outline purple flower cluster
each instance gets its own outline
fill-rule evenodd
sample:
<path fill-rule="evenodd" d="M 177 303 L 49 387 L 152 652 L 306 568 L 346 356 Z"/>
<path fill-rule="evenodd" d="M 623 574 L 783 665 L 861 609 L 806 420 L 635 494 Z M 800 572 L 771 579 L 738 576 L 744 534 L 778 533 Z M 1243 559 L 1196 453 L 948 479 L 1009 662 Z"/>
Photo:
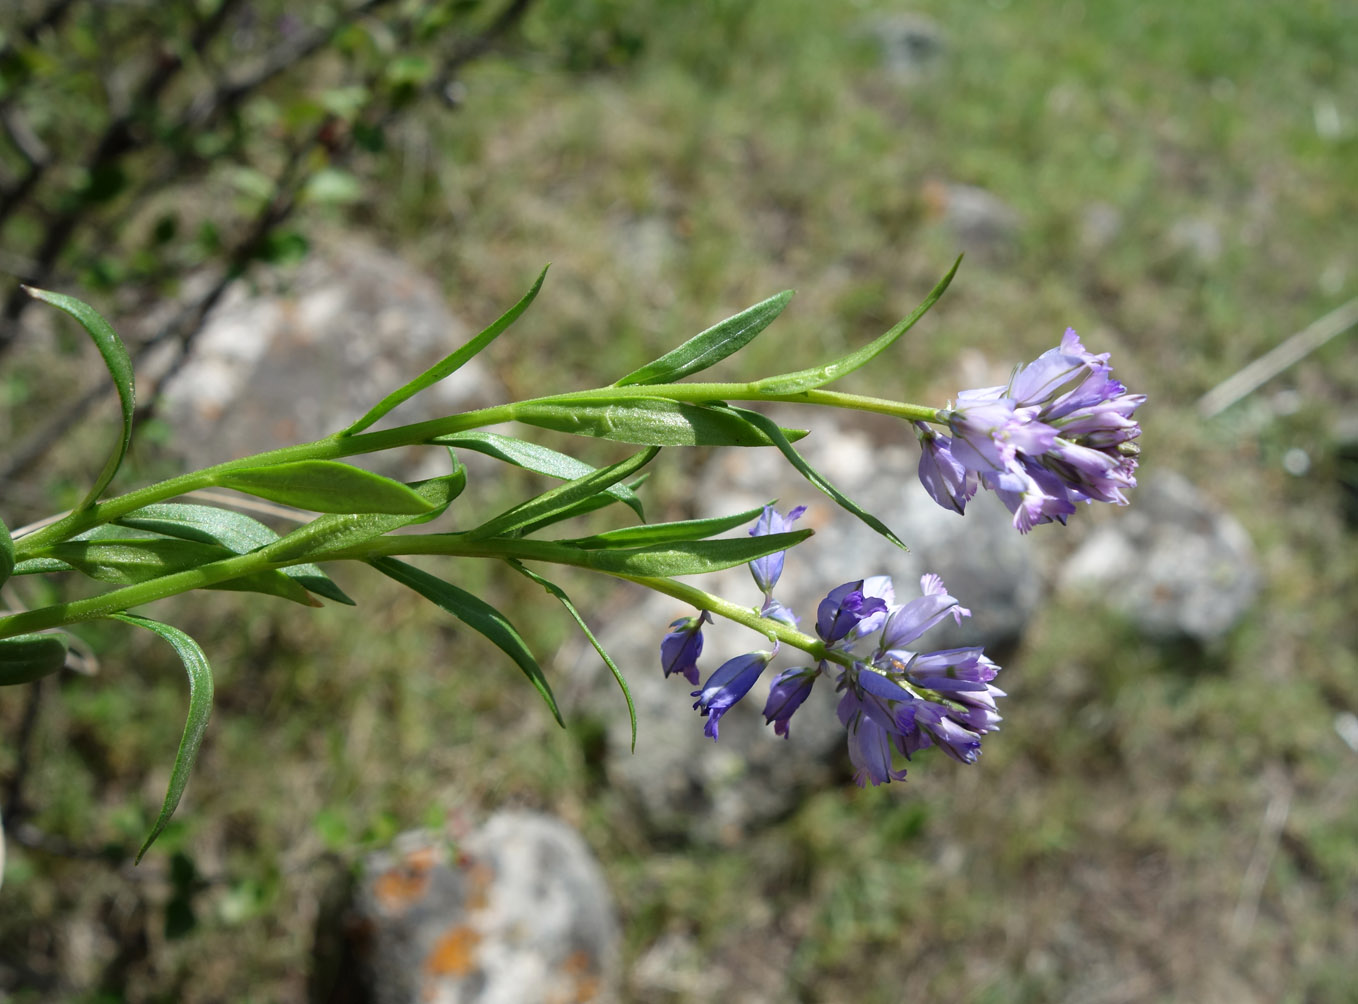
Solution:
<path fill-rule="evenodd" d="M 828 655 L 815 665 L 782 670 L 772 681 L 762 714 L 777 734 L 787 737 L 791 718 L 809 696 L 818 677 L 832 676 L 841 695 L 837 714 L 848 731 L 850 756 L 859 785 L 903 779 L 906 771 L 892 768 L 896 751 L 908 759 L 917 751 L 934 745 L 962 763 L 973 763 L 980 753 L 980 736 L 999 727 L 995 699 L 1004 693 L 990 683 L 1000 668 L 977 647 L 921 652 L 913 646 L 924 633 L 950 615 L 957 621 L 970 615 L 946 589 L 938 575 L 924 575 L 919 597 L 898 605 L 892 580 L 884 575 L 846 583 L 833 589 L 818 605 L 815 630 Z M 719 718 L 748 694 L 778 650 L 746 653 L 724 662 L 692 696 L 698 699 L 694 705 L 706 719 L 705 734 L 717 740 Z M 665 673 L 682 672 L 696 687 L 705 613 L 675 621 L 660 647 Z M 771 595 L 782 568 L 782 554 L 752 563 L 752 573 L 765 594 L 764 615 L 773 606 L 791 616 Z M 800 507 L 784 518 L 768 506 L 752 534 L 779 532 L 801 513 Z"/>
<path fill-rule="evenodd" d="M 1067 329 L 1059 346 L 1017 369 L 1007 385 L 961 392 L 953 406 L 938 413 L 952 434 L 943 435 L 924 423 L 915 423 L 923 451 L 919 468 L 920 481 L 939 504 L 961 514 L 980 483 L 997 494 L 1013 514 L 1014 527 L 1025 533 L 1035 525 L 1053 521 L 1065 522 L 1077 502 L 1103 501 L 1126 505 L 1124 490 L 1135 485 L 1140 427 L 1131 417 L 1146 395 L 1130 394 L 1111 374 L 1107 353 L 1095 355 L 1084 349 L 1074 329 Z"/>

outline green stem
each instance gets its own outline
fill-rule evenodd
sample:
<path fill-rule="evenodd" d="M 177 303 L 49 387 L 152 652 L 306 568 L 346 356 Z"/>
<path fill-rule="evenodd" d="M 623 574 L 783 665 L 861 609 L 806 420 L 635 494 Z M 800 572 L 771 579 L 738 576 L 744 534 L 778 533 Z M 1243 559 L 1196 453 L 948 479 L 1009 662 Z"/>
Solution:
<path fill-rule="evenodd" d="M 660 399 L 699 404 L 729 401 L 780 402 L 836 407 L 884 414 L 910 421 L 939 422 L 938 409 L 830 391 L 812 390 L 791 394 L 771 395 L 758 392 L 756 383 L 688 383 L 603 388 L 545 396 L 370 433 L 349 436 L 335 435 L 324 439 L 229 461 L 170 479 L 81 509 L 16 541 L 16 558 L 21 561 L 49 543 L 67 539 L 92 527 L 118 519 L 131 511 L 197 490 L 217 486 L 222 475 L 232 470 L 305 460 L 331 460 L 427 442 L 432 438 L 513 420 L 521 408 L 549 404 L 565 405 L 631 400 Z"/>

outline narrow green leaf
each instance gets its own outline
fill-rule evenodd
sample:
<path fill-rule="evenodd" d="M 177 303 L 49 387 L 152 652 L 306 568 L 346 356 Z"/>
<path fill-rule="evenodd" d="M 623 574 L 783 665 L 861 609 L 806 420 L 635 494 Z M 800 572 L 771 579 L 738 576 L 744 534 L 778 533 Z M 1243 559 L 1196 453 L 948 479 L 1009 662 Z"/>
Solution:
<path fill-rule="evenodd" d="M 125 346 L 108 322 L 88 305 L 73 297 L 50 291 L 23 286 L 30 296 L 59 308 L 77 320 L 89 335 L 102 357 L 113 379 L 120 401 L 123 425 L 119 442 L 102 471 L 86 496 L 74 509 L 78 512 L 94 504 L 116 474 L 129 448 L 135 407 L 135 386 L 132 362 Z"/>
<path fill-rule="evenodd" d="M 489 432 L 476 431 L 438 437 L 434 442 L 451 447 L 471 450 L 536 473 L 565 480 L 572 480 L 592 473 L 596 468 L 571 456 L 525 440 Z M 605 490 L 608 494 L 628 505 L 641 519 L 645 519 L 642 504 L 633 491 L 623 484 L 615 484 Z"/>
<path fill-rule="evenodd" d="M 783 311 L 793 294 L 790 289 L 756 304 L 704 331 L 659 358 L 618 380 L 613 386 L 666 383 L 676 381 L 707 368 L 739 350 L 755 338 Z"/>
<path fill-rule="evenodd" d="M 486 347 L 518 319 L 536 297 L 545 279 L 548 267 L 544 267 L 529 292 L 492 324 L 458 349 L 402 387 L 390 394 L 361 418 L 343 431 L 340 435 L 349 436 L 365 430 L 414 395 L 452 374 Z"/>
<path fill-rule="evenodd" d="M 766 435 L 728 410 L 710 406 L 682 403 L 663 398 L 646 398 L 606 403 L 560 401 L 547 404 L 529 402 L 516 407 L 513 418 L 527 424 L 558 431 L 633 444 L 662 446 L 695 445 L 752 447 L 773 445 Z M 787 438 L 794 441 L 806 435 L 803 430 L 787 430 Z"/>
<path fill-rule="evenodd" d="M 814 469 L 792 446 L 782 435 L 776 424 L 766 417 L 756 412 L 735 408 L 731 408 L 753 424 L 759 425 L 793 466 L 814 486 L 888 540 L 903 550 L 909 549 L 881 520 L 869 513 L 848 497 Z"/>
<path fill-rule="evenodd" d="M 756 382 L 755 386 L 759 392 L 766 394 L 792 394 L 820 387 L 862 367 L 890 346 L 919 320 L 941 296 L 952 280 L 962 260 L 960 255 L 947 274 L 938 282 L 925 299 L 912 313 L 867 346 L 822 366 L 770 377 Z"/>
<path fill-rule="evenodd" d="M 596 511 L 614 503 L 616 499 L 607 492 L 603 492 L 582 501 L 571 507 L 529 524 L 519 530 L 520 535 L 526 536 L 551 525 Z M 628 488 L 635 493 L 650 475 L 645 473 L 628 484 Z"/>
<path fill-rule="evenodd" d="M 582 548 L 630 548 L 705 539 L 739 526 L 756 518 L 762 513 L 764 507 L 760 506 L 743 512 L 727 516 L 618 528 L 587 537 L 570 539 L 569 543 Z"/>
<path fill-rule="evenodd" d="M 547 704 L 558 724 L 564 725 L 558 706 L 540 666 L 518 632 L 499 610 L 477 597 L 416 567 L 392 558 L 383 557 L 373 560 L 371 564 L 385 574 L 422 595 L 486 637 L 512 658 Z"/>
<path fill-rule="evenodd" d="M 579 502 L 604 492 L 608 488 L 634 473 L 657 455 L 661 447 L 651 447 L 624 460 L 573 480 L 541 494 L 496 516 L 467 532 L 467 540 L 480 540 L 503 535 L 511 535 L 525 526 L 568 510 Z"/>
<path fill-rule="evenodd" d="M 262 552 L 271 562 L 286 561 L 309 555 L 318 555 L 357 545 L 403 527 L 430 521 L 440 515 L 463 490 L 466 483 L 466 470 L 459 464 L 452 474 L 412 485 L 412 490 L 433 507 L 430 511 L 417 516 L 370 514 L 323 515 L 265 547 Z"/>
<path fill-rule="evenodd" d="M 117 520 L 122 526 L 180 539 L 220 545 L 237 554 L 244 554 L 278 540 L 279 536 L 273 529 L 245 514 L 223 508 L 191 504 L 165 503 L 143 507 Z M 354 603 L 315 563 L 286 566 L 279 571 L 315 594 L 352 607 Z"/>
<path fill-rule="evenodd" d="M 516 560 L 511 559 L 507 562 L 511 567 L 542 587 L 561 602 L 609 669 L 622 692 L 628 708 L 631 731 L 631 751 L 635 752 L 637 732 L 637 722 L 635 706 L 629 688 L 621 671 L 590 629 L 580 613 L 564 590 L 542 576 L 526 567 Z"/>
<path fill-rule="evenodd" d="M 14 546 L 11 534 L 4 522 L 0 520 L 0 587 L 4 584 L 15 570 L 16 559 Z"/>
<path fill-rule="evenodd" d="M 217 476 L 215 484 L 280 503 L 323 513 L 345 513 L 424 514 L 434 507 L 404 484 L 354 466 L 333 461 L 305 460 L 260 467 L 231 470 Z"/>
<path fill-rule="evenodd" d="M 63 561 L 51 558 L 29 558 L 17 563 L 13 571 L 13 575 L 44 574 L 75 571 L 74 567 Z"/>
<path fill-rule="evenodd" d="M 236 556 L 235 552 L 219 545 L 169 538 L 157 537 L 117 541 L 67 541 L 47 545 L 36 556 L 65 562 L 83 574 L 97 581 L 121 585 L 132 585 Z M 206 588 L 257 592 L 289 599 L 307 606 L 319 605 L 299 583 L 278 571 L 262 570 L 218 583 Z"/>
<path fill-rule="evenodd" d="M 29 683 L 48 675 L 62 668 L 65 662 L 67 647 L 63 640 L 55 634 L 26 634 L 0 640 L 0 686 Z"/>
<path fill-rule="evenodd" d="M 123 613 L 111 615 L 113 619 L 151 630 L 170 643 L 179 656 L 187 674 L 189 686 L 189 711 L 174 763 L 166 796 L 159 815 L 136 857 L 138 863 L 169 822 L 180 800 L 203 739 L 213 702 L 213 680 L 210 666 L 202 650 L 192 638 L 177 628 L 139 615 Z"/>
<path fill-rule="evenodd" d="M 628 549 L 598 548 L 577 548 L 569 556 L 563 555 L 559 560 L 602 572 L 636 576 L 661 576 L 668 577 L 698 574 L 738 566 L 760 557 L 790 548 L 811 536 L 813 530 L 803 529 L 784 533 L 753 537 L 725 538 L 713 540 L 683 541 Z M 570 545 L 570 540 L 551 543 Z"/>

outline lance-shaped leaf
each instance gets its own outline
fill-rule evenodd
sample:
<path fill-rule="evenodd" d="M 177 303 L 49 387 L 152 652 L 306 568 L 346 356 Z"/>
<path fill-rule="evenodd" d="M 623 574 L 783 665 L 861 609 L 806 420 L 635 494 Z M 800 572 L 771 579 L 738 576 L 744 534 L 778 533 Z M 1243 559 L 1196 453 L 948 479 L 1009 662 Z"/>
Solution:
<path fill-rule="evenodd" d="M 200 748 L 212 707 L 213 695 L 213 680 L 210 666 L 202 650 L 192 638 L 177 628 L 139 615 L 122 613 L 110 618 L 151 630 L 170 643 L 178 655 L 186 671 L 189 687 L 189 711 L 172 770 L 166 797 L 151 831 L 139 850 L 136 859 L 138 863 L 169 822 L 181 798 L 193 765 Z"/>
<path fill-rule="evenodd" d="M 372 514 L 323 515 L 265 547 L 262 552 L 271 562 L 286 561 L 310 555 L 318 555 L 357 545 L 403 527 L 430 521 L 440 515 L 463 490 L 466 483 L 466 469 L 459 464 L 451 474 L 411 485 L 412 490 L 434 507 L 429 512 L 416 516 Z"/>
<path fill-rule="evenodd" d="M 6 582 L 14 571 L 16 562 L 13 540 L 7 526 L 0 520 L 0 587 Z"/>
<path fill-rule="evenodd" d="M 782 435 L 776 423 L 759 413 L 743 409 L 731 408 L 750 422 L 759 425 L 794 467 L 814 486 L 895 545 L 904 550 L 909 549 L 881 520 L 869 513 L 845 495 L 811 466 Z"/>
<path fill-rule="evenodd" d="M 595 650 L 607 666 L 621 690 L 628 708 L 631 728 L 631 750 L 635 752 L 637 729 L 636 709 L 629 688 L 621 671 L 590 629 L 580 613 L 567 594 L 559 587 L 544 577 L 526 567 L 519 562 L 511 559 L 508 563 L 511 567 L 542 587 L 551 595 L 559 600 L 577 624 Z"/>
<path fill-rule="evenodd" d="M 322 513 L 374 513 L 418 515 L 430 512 L 434 507 L 407 486 L 395 480 L 344 463 L 322 460 L 304 460 L 259 467 L 230 470 L 218 475 L 213 483 L 279 503 Z"/>
<path fill-rule="evenodd" d="M 754 447 L 773 445 L 759 429 L 729 411 L 710 406 L 684 403 L 662 398 L 644 398 L 604 402 L 560 400 L 549 403 L 525 402 L 515 407 L 513 418 L 527 424 L 558 431 L 633 444 L 662 446 L 693 445 Z M 806 435 L 804 430 L 787 430 L 786 437 L 794 441 Z"/>
<path fill-rule="evenodd" d="M 726 516 L 620 528 L 585 537 L 571 539 L 568 543 L 581 548 L 632 548 L 706 539 L 739 526 L 756 518 L 763 512 L 764 507 L 760 506 L 743 512 Z"/>
<path fill-rule="evenodd" d="M 548 270 L 544 268 L 528 293 L 496 321 L 458 349 L 405 385 L 388 396 L 361 418 L 343 431 L 342 435 L 349 436 L 363 431 L 414 395 L 452 374 L 486 347 L 515 321 L 527 308 L 538 294 Z"/>
<path fill-rule="evenodd" d="M 55 672 L 64 666 L 67 649 L 66 643 L 58 636 L 53 634 L 29 634 L 0 639 L 0 686 L 29 683 Z"/>
<path fill-rule="evenodd" d="M 518 556 L 558 561 L 613 574 L 635 576 L 668 577 L 698 574 L 738 566 L 760 557 L 792 547 L 811 536 L 813 530 L 804 529 L 790 532 L 753 537 L 725 538 L 713 540 L 681 541 L 636 548 L 560 548 L 556 553 L 545 549 L 537 555 L 527 550 Z M 542 542 L 551 545 L 572 545 L 570 541 Z"/>
<path fill-rule="evenodd" d="M 823 386 L 865 365 L 890 346 L 916 323 L 942 295 L 952 280 L 961 262 L 960 255 L 950 270 L 936 285 L 916 310 L 872 342 L 860 349 L 822 366 L 766 378 L 755 383 L 758 392 L 772 395 L 798 393 Z"/>
<path fill-rule="evenodd" d="M 245 514 L 222 508 L 192 504 L 164 503 L 144 507 L 121 517 L 117 523 L 135 530 L 147 531 L 179 539 L 219 545 L 238 555 L 250 552 L 279 539 L 279 535 L 271 528 Z M 315 563 L 286 566 L 279 571 L 312 592 L 337 602 L 353 606 L 354 602 Z"/>
<path fill-rule="evenodd" d="M 541 494 L 486 521 L 466 534 L 467 540 L 481 540 L 496 536 L 511 535 L 528 525 L 551 517 L 571 508 L 580 502 L 597 495 L 634 473 L 652 459 L 659 451 L 661 447 L 653 447 L 637 453 L 622 461 L 573 480 Z"/>
<path fill-rule="evenodd" d="M 609 493 L 603 492 L 582 501 L 571 507 L 529 524 L 519 530 L 520 535 L 528 535 L 553 524 L 587 514 L 612 504 L 616 501 Z M 626 486 L 635 493 L 650 476 L 646 472 Z"/>
<path fill-rule="evenodd" d="M 499 610 L 472 594 L 409 564 L 387 557 L 372 560 L 371 564 L 385 574 L 422 595 L 486 637 L 508 655 L 519 667 L 547 704 L 558 724 L 564 725 L 558 706 L 539 664 L 516 629 Z"/>
<path fill-rule="evenodd" d="M 120 402 L 122 417 L 122 430 L 117 446 L 85 498 L 74 509 L 78 512 L 95 503 L 116 474 L 129 448 L 135 407 L 135 388 L 132 362 L 125 346 L 108 322 L 86 303 L 67 295 L 25 286 L 25 290 L 30 296 L 59 308 L 77 320 L 89 335 L 102 357 L 114 382 Z"/>
<path fill-rule="evenodd" d="M 224 559 L 238 557 L 236 553 L 222 546 L 194 541 L 158 537 L 119 541 L 67 541 L 47 545 L 36 557 L 56 558 L 95 580 L 126 586 L 199 567 Z M 210 585 L 206 588 L 258 592 L 281 597 L 308 606 L 319 606 L 303 586 L 278 570 L 260 570 Z"/>
<path fill-rule="evenodd" d="M 618 380 L 615 386 L 674 382 L 711 366 L 742 348 L 756 337 L 783 311 L 793 294 L 790 289 L 756 304 L 704 331 L 664 355 Z"/>
<path fill-rule="evenodd" d="M 434 442 L 453 448 L 468 449 L 536 473 L 565 480 L 572 480 L 592 473 L 596 468 L 571 456 L 525 440 L 490 432 L 474 431 L 438 437 Z M 630 488 L 621 484 L 613 484 L 605 491 L 615 499 L 628 505 L 641 519 L 645 519 L 641 502 Z"/>

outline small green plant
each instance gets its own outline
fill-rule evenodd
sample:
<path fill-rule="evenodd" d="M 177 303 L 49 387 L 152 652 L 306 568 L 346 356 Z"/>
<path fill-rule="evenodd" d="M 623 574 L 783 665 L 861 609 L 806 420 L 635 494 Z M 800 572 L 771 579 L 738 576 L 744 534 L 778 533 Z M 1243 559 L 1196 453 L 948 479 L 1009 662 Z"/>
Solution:
<path fill-rule="evenodd" d="M 439 606 L 504 650 L 561 722 L 549 680 L 508 616 L 469 591 L 400 559 L 416 554 L 502 561 L 562 603 L 612 671 L 631 709 L 625 680 L 566 593 L 532 566 L 568 565 L 635 582 L 693 604 L 699 615 L 675 622 L 660 644 L 661 667 L 698 685 L 703 624 L 717 614 L 809 656 L 812 664 L 783 672 L 773 681 L 764 714 L 781 735 L 820 675 L 833 674 L 859 784 L 904 778 L 892 761 L 932 745 L 969 764 L 996 723 L 996 666 L 979 649 L 915 652 L 915 639 L 945 617 L 967 615 L 936 576 L 924 576 L 921 597 L 901 604 L 883 575 L 831 588 L 817 611 L 814 635 L 799 630 L 797 617 L 773 597 L 785 551 L 812 534 L 791 527 L 801 510 L 779 513 L 770 505 L 715 518 L 646 524 L 637 475 L 665 446 L 776 448 L 810 483 L 895 546 L 905 546 L 882 520 L 862 509 L 808 464 L 793 445 L 806 432 L 787 428 L 735 402 L 776 402 L 871 411 L 911 422 L 922 446 L 920 478 L 938 503 L 961 513 L 979 486 L 994 490 L 1012 511 L 1016 529 L 1066 519 L 1080 501 L 1126 502 L 1121 490 L 1135 484 L 1137 424 L 1130 417 L 1143 400 L 1112 379 L 1106 356 L 1091 355 L 1069 329 L 1059 346 L 1019 369 L 1005 386 L 964 392 L 945 409 L 830 391 L 825 386 L 871 362 L 912 327 L 945 291 L 959 266 L 955 263 L 914 312 L 869 344 L 820 366 L 743 382 L 709 383 L 686 380 L 742 348 L 768 327 L 792 298 L 785 291 L 732 316 L 606 387 L 555 393 L 372 432 L 392 409 L 459 369 L 504 332 L 538 296 L 546 269 L 520 301 L 483 331 L 338 432 L 319 440 L 215 465 L 105 499 L 134 433 L 134 377 L 127 350 L 108 323 L 80 299 L 33 288 L 27 292 L 77 320 L 99 349 L 118 392 L 122 420 L 116 445 L 100 474 L 74 510 L 0 537 L 0 580 L 32 575 L 81 576 L 113 589 L 0 617 L 0 685 L 29 683 L 64 667 L 67 628 L 102 617 L 153 631 L 175 648 L 189 677 L 189 713 L 162 808 L 138 859 L 169 822 L 187 782 L 212 706 L 212 673 L 204 652 L 187 633 L 134 611 L 156 600 L 203 588 L 259 592 L 309 606 L 352 602 L 319 566 L 334 561 L 364 562 Z M 468 450 L 563 482 L 478 523 L 456 523 L 468 473 L 457 457 Z M 755 652 L 727 660 L 693 694 L 713 739 L 721 716 L 752 689 L 774 652 Z M 642 447 L 620 462 L 597 469 L 573 456 L 485 428 L 507 421 Z M 442 476 L 406 485 L 341 460 L 419 443 L 447 451 L 452 469 Z M 227 488 L 318 515 L 282 535 L 241 511 L 173 500 L 207 488 Z M 748 564 L 765 599 L 761 608 L 743 606 L 680 581 L 680 577 Z M 643 521 L 583 536 L 556 536 L 563 521 L 607 507 Z M 456 528 L 394 534 L 443 517 Z M 717 536 L 755 520 L 747 536 Z"/>

